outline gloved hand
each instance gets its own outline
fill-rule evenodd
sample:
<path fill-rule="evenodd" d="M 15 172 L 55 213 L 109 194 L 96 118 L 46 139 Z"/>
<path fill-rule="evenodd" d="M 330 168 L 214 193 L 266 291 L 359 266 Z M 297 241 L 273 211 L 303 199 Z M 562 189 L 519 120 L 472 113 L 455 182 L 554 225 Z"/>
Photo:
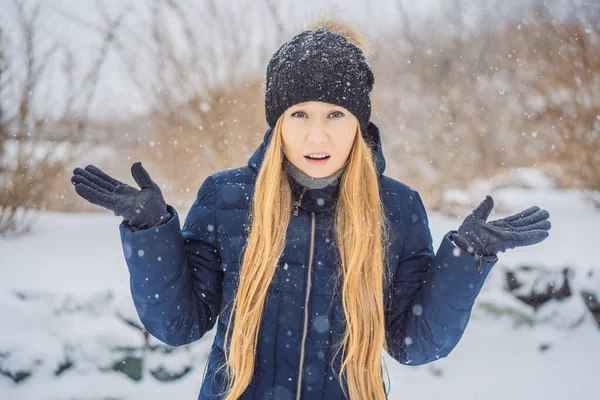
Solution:
<path fill-rule="evenodd" d="M 145 229 L 166 223 L 171 217 L 159 186 L 151 178 L 140 162 L 135 162 L 131 168 L 131 172 L 136 182 L 140 187 L 141 191 L 111 177 L 93 165 L 88 165 L 85 169 L 75 168 L 71 179 L 77 193 L 84 198 L 94 204 L 112 210 L 116 216 L 122 216 L 133 230 Z"/>
<path fill-rule="evenodd" d="M 550 223 L 548 210 L 541 210 L 536 206 L 532 206 L 520 212 L 505 218 L 488 222 L 486 221 L 494 205 L 492 197 L 488 195 L 463 222 L 456 233 L 451 236 L 454 243 L 464 251 L 474 255 L 479 262 L 479 270 L 481 274 L 481 262 L 483 257 L 495 256 L 499 251 L 503 252 L 511 248 L 530 245 L 540 242 L 549 236 Z"/>

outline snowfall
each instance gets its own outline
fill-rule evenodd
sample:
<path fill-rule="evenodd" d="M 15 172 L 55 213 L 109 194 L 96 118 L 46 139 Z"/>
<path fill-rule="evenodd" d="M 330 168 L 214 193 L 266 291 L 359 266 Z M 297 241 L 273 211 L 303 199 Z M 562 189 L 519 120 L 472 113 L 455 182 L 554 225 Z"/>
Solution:
<path fill-rule="evenodd" d="M 436 251 L 442 237 L 448 230 L 457 228 L 464 217 L 489 193 L 494 199 L 495 208 L 488 220 L 501 218 L 535 205 L 548 211 L 552 225 L 549 237 L 538 245 L 506 250 L 490 273 L 472 311 L 471 319 L 462 339 L 449 356 L 421 366 L 401 365 L 384 352 L 386 386 L 390 388 L 389 399 L 443 400 L 570 399 L 600 399 L 598 387 L 600 348 L 600 328 L 586 303 L 593 295 L 600 298 L 600 263 L 594 250 L 600 243 L 600 211 L 591 199 L 600 197 L 598 192 L 557 189 L 549 178 L 536 169 L 512 171 L 512 179 L 476 182 L 468 191 L 446 191 L 445 200 L 462 210 L 463 218 L 427 211 Z M 0 339 L 0 399 L 197 399 L 215 329 L 198 341 L 186 346 L 170 348 L 151 336 L 146 341 L 129 292 L 129 279 L 118 228 L 121 218 L 104 209 L 100 212 L 76 214 L 44 211 L 36 216 L 31 233 L 23 237 L 0 239 L 0 313 L 2 320 Z M 571 296 L 547 301 L 536 310 L 516 297 L 533 291 L 544 292 L 550 283 L 558 290 L 564 284 L 563 269 L 567 267 Z M 507 271 L 514 271 L 522 286 L 515 291 L 507 289 Z M 127 362 L 138 362 L 139 374 L 118 367 Z M 178 210 L 182 221 L 187 210 Z"/>

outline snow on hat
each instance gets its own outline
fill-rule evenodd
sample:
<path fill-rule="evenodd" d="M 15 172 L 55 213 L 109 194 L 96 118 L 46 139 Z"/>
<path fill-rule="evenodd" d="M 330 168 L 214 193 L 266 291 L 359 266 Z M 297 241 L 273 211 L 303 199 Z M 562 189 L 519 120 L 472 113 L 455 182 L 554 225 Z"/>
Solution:
<path fill-rule="evenodd" d="M 347 109 L 358 119 L 363 135 L 366 134 L 371 112 L 371 104 L 369 95 L 374 83 L 374 76 L 361 46 L 359 34 L 348 27 L 334 21 L 319 22 L 317 28 L 299 33 L 281 46 L 272 57 L 267 67 L 265 99 L 266 117 L 268 125 L 273 128 L 281 114 L 290 107 L 296 104 L 308 101 L 320 101 L 338 105 Z"/>

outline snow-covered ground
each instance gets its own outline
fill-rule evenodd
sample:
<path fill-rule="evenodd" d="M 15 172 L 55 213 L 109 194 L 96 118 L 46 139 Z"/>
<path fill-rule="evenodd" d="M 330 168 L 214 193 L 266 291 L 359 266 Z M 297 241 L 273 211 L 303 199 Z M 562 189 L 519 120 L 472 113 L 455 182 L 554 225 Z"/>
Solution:
<path fill-rule="evenodd" d="M 165 399 L 195 399 L 198 395 L 214 330 L 198 342 L 178 348 L 152 347 L 161 343 L 151 337 L 146 348 L 129 292 L 128 274 L 118 231 L 119 218 L 107 212 L 85 214 L 41 213 L 29 237 L 0 240 L 0 314 L 2 321 L 0 340 L 0 371 L 30 371 L 32 375 L 18 383 L 0 374 L 0 399 Z M 491 194 L 500 213 L 491 213 L 489 220 L 500 218 L 534 205 L 549 211 L 552 226 L 549 237 L 543 243 L 502 252 L 475 305 L 470 323 L 460 343 L 448 357 L 423 366 L 402 366 L 386 354 L 385 361 L 391 383 L 390 399 L 444 400 L 449 399 L 505 400 L 510 399 L 598 399 L 596 359 L 600 356 L 600 331 L 580 294 L 583 289 L 600 294 L 600 264 L 594 251 L 600 240 L 600 211 L 577 190 L 556 190 L 550 185 L 525 184 L 521 187 L 487 186 L 479 184 L 470 192 L 449 196 L 467 201 L 469 211 L 483 199 L 482 192 Z M 505 270 L 527 264 L 558 272 L 568 265 L 575 271 L 570 280 L 572 296 L 560 301 L 552 300 L 541 307 L 537 313 L 505 290 Z M 436 250 L 443 233 L 458 227 L 462 219 L 428 212 Z M 142 379 L 136 380 L 112 369 L 128 356 L 143 359 Z M 154 377 L 181 373 L 187 366 L 192 368 L 183 378 L 168 383 Z M 183 221 L 187 210 L 178 210 Z M 492 313 L 489 304 L 503 313 Z M 531 171 L 523 171 L 523 176 L 531 176 Z M 75 363 L 68 368 L 67 358 Z"/>

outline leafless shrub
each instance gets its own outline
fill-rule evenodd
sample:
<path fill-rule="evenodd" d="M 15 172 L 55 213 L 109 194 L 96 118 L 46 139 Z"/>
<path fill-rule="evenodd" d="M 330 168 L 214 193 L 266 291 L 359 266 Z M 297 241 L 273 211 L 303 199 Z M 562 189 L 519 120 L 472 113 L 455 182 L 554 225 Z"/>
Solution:
<path fill-rule="evenodd" d="M 265 129 L 263 74 L 266 61 L 274 42 L 283 37 L 285 28 L 277 5 L 271 1 L 241 3 L 235 13 L 225 9 L 212 0 L 196 3 L 194 8 L 183 9 L 179 1 L 172 0 L 149 2 L 148 19 L 143 25 L 143 29 L 149 31 L 149 36 L 137 31 L 120 36 L 115 44 L 121 58 L 128 67 L 129 75 L 150 111 L 139 119 L 140 126 L 144 125 L 138 146 L 126 150 L 131 160 L 144 160 L 149 166 L 155 165 L 153 177 L 162 187 L 166 199 L 176 207 L 189 203 L 202 181 L 209 172 L 233 166 L 245 161 L 262 137 Z M 247 15 L 250 8 L 264 11 L 263 18 L 272 21 L 273 35 L 257 45 L 249 42 L 249 33 L 257 33 L 256 20 Z M 128 171 L 128 165 L 123 167 L 124 172 Z"/>
<path fill-rule="evenodd" d="M 469 185 L 474 179 L 492 176 L 506 168 L 540 166 L 566 187 L 598 188 L 598 92 L 598 15 L 574 11 L 572 17 L 557 21 L 544 6 L 535 6 L 516 18 L 494 25 L 493 6 L 466 10 L 464 0 L 443 2 L 444 23 L 432 20 L 422 25 L 414 23 L 403 1 L 396 2 L 401 20 L 393 31 L 372 36 L 376 57 L 372 58 L 377 80 L 373 96 L 373 118 L 381 126 L 388 166 L 387 173 L 416 186 L 427 196 L 428 207 L 439 208 L 445 188 Z M 233 12 L 214 0 L 206 0 L 184 9 L 178 0 L 157 0 L 149 3 L 146 12 L 132 12 L 145 18 L 139 27 L 116 34 L 110 14 L 98 7 L 106 23 L 92 30 L 111 40 L 149 112 L 122 122 L 120 137 L 129 142 L 130 147 L 115 146 L 129 161 L 112 169 L 121 179 L 128 178 L 131 162 L 144 160 L 174 206 L 188 203 L 207 172 L 242 164 L 264 134 L 264 67 L 272 53 L 292 32 L 288 19 L 274 1 L 244 2 Z M 258 10 L 264 19 L 260 28 L 249 14 Z M 249 46 L 251 35 L 262 35 L 258 46 Z"/>
<path fill-rule="evenodd" d="M 600 106 L 600 70 L 598 32 L 600 18 L 597 14 L 580 12 L 573 6 L 573 15 L 558 21 L 543 4 L 530 9 L 519 19 L 510 19 L 499 27 L 489 28 L 485 22 L 493 19 L 492 10 L 481 10 L 479 27 L 473 30 L 466 26 L 461 10 L 466 9 L 460 0 L 446 3 L 448 25 L 430 24 L 418 29 L 412 26 L 402 2 L 398 2 L 403 18 L 397 29 L 383 36 L 378 51 L 384 54 L 375 63 L 379 84 L 374 93 L 374 106 L 389 141 L 386 151 L 390 156 L 390 168 L 399 168 L 398 177 L 419 186 L 427 194 L 428 204 L 435 208 L 441 206 L 441 194 L 446 187 L 467 186 L 473 179 L 492 176 L 505 168 L 537 166 L 545 169 L 558 180 L 561 186 L 600 189 L 600 147 L 598 110 Z"/>
<path fill-rule="evenodd" d="M 40 37 L 37 23 L 41 13 L 40 3 L 35 4 L 31 10 L 27 10 L 23 2 L 15 0 L 14 4 L 22 42 L 22 51 L 11 51 L 5 29 L 0 26 L 0 235 L 14 235 L 28 231 L 31 226 L 32 211 L 44 208 L 56 180 L 65 177 L 65 166 L 78 156 L 78 144 L 89 142 L 85 138 L 89 118 L 87 114 L 111 37 L 107 38 L 92 67 L 81 84 L 76 86 L 73 79 L 74 57 L 70 51 L 55 44 L 42 52 L 39 47 Z M 45 77 L 47 66 L 61 51 L 65 53 L 62 71 L 66 78 L 68 95 L 59 118 L 50 118 L 34 106 L 36 96 L 44 96 L 41 80 Z M 17 73 L 22 71 L 22 77 Z"/>

